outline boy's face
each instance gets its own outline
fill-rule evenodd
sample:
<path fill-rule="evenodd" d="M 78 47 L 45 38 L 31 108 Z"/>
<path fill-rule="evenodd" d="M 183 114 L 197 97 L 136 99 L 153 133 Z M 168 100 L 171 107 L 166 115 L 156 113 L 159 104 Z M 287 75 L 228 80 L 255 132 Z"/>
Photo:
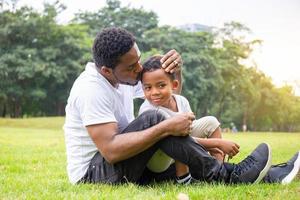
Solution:
<path fill-rule="evenodd" d="M 142 79 L 143 89 L 145 96 L 146 99 L 152 104 L 156 106 L 162 106 L 168 108 L 172 99 L 172 90 L 176 89 L 178 86 L 178 82 L 179 81 L 175 80 L 172 81 L 168 74 L 162 69 L 157 69 L 157 70 L 149 72 L 145 72 L 143 75 Z"/>

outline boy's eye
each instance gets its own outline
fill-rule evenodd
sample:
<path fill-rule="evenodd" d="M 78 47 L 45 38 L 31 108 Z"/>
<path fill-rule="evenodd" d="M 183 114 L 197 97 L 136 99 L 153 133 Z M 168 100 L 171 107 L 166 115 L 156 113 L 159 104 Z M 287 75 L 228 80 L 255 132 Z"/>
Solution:
<path fill-rule="evenodd" d="M 144 86 L 144 90 L 148 91 L 149 89 L 150 91 L 150 87 L 148 86 Z"/>
<path fill-rule="evenodd" d="M 167 85 L 165 84 L 161 84 L 160 83 L 159 88 L 163 88 Z"/>

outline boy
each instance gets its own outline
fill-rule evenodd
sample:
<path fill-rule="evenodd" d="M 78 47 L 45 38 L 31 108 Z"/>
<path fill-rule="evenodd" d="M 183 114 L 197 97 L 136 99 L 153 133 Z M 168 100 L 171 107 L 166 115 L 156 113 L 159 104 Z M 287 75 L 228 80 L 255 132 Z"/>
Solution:
<path fill-rule="evenodd" d="M 175 77 L 175 75 L 170 73 L 165 72 L 161 66 L 160 59 L 161 61 L 162 56 L 154 56 L 147 60 L 143 65 L 142 78 L 141 79 L 146 100 L 142 105 L 140 109 L 139 114 L 147 110 L 156 109 L 168 118 L 179 112 L 192 112 L 189 103 L 185 97 L 171 93 L 176 90 L 179 84 Z M 220 128 L 220 124 L 215 117 L 207 116 L 193 121 L 191 128 L 191 134 L 195 140 L 207 149 L 211 155 L 221 162 L 223 162 L 225 153 L 231 157 L 235 156 L 239 151 L 239 145 L 233 142 L 222 139 Z M 174 160 L 169 157 L 160 150 L 155 153 L 147 165 L 150 170 L 157 173 L 165 171 L 170 166 Z M 187 184 L 190 182 L 191 178 L 188 167 L 185 164 L 175 161 L 177 182 Z M 202 138 L 210 138 L 208 140 Z"/>
<path fill-rule="evenodd" d="M 155 109 L 161 113 L 167 118 L 175 115 L 179 112 L 192 112 L 188 100 L 184 97 L 179 95 L 173 94 L 173 90 L 177 89 L 178 85 L 178 81 L 175 79 L 175 75 L 164 71 L 161 67 L 160 61 L 163 56 L 152 56 L 144 63 L 142 73 L 141 79 L 146 100 L 142 105 L 138 114 L 140 114 L 147 110 Z M 225 154 L 231 157 L 235 156 L 239 151 L 239 145 L 230 141 L 222 139 L 219 125 L 221 124 L 213 117 L 204 117 L 197 120 L 194 120 L 191 126 L 191 134 L 197 142 L 203 146 L 218 160 L 222 162 Z M 294 179 L 299 171 L 300 165 L 300 150 L 287 162 L 282 164 L 272 166 L 265 177 L 262 181 L 266 183 L 277 183 L 288 184 Z M 149 161 L 147 165 L 149 170 L 156 173 L 165 172 L 174 161 L 174 160 L 158 149 Z M 183 184 L 189 184 L 192 178 L 190 174 L 188 166 L 178 161 L 175 161 L 176 175 L 176 182 Z"/>

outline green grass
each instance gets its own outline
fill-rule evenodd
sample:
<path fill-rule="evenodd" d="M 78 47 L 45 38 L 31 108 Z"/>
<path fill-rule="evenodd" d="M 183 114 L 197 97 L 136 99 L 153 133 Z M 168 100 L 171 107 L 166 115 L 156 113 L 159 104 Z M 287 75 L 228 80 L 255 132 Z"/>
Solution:
<path fill-rule="evenodd" d="M 209 184 L 201 183 L 190 186 L 180 186 L 170 183 L 170 182 L 143 187 L 132 184 L 128 184 L 117 186 L 105 185 L 101 184 L 95 185 L 71 185 L 68 181 L 66 171 L 66 160 L 64 138 L 62 128 L 64 118 L 58 117 L 53 118 L 15 119 L 0 119 L 0 199 L 146 199 L 175 199 L 179 192 L 188 194 L 191 199 L 300 199 L 300 180 L 298 179 L 287 185 L 271 184 L 241 185 L 229 186 L 222 184 Z M 300 133 L 242 133 L 240 134 L 224 134 L 224 138 L 229 138 L 237 142 L 241 145 L 241 151 L 239 155 L 231 161 L 236 162 L 241 160 L 254 149 L 256 145 L 263 141 L 267 142 L 271 145 L 273 152 L 273 163 L 282 162 L 290 158 L 296 151 L 300 150 Z"/>

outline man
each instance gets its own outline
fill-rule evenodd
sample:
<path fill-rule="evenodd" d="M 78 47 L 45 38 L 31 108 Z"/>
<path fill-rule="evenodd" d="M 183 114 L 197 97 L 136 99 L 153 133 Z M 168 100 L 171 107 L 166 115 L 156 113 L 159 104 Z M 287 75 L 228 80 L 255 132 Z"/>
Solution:
<path fill-rule="evenodd" d="M 188 165 L 193 175 L 197 179 L 207 181 L 221 181 L 227 183 L 252 183 L 259 182 L 266 174 L 270 166 L 271 153 L 267 144 L 261 144 L 243 161 L 236 165 L 227 163 L 221 164 L 207 153 L 205 149 L 188 136 L 192 121 L 196 117 L 191 113 L 183 113 L 167 119 L 155 111 L 146 112 L 133 121 L 133 98 L 142 94 L 139 78 L 142 67 L 140 63 L 140 52 L 133 36 L 124 29 L 116 28 L 108 28 L 100 32 L 95 39 L 93 47 L 93 54 L 95 63 L 88 63 L 85 69 L 73 84 L 66 108 L 66 119 L 64 127 L 68 164 L 67 168 L 70 181 L 74 184 L 82 182 L 97 183 L 120 183 L 125 182 L 144 183 L 153 177 L 145 176 L 145 167 L 148 161 L 156 150 L 160 149 L 173 158 Z M 175 71 L 180 76 L 181 57 L 176 51 L 172 50 L 163 57 L 163 66 L 166 71 Z"/>

